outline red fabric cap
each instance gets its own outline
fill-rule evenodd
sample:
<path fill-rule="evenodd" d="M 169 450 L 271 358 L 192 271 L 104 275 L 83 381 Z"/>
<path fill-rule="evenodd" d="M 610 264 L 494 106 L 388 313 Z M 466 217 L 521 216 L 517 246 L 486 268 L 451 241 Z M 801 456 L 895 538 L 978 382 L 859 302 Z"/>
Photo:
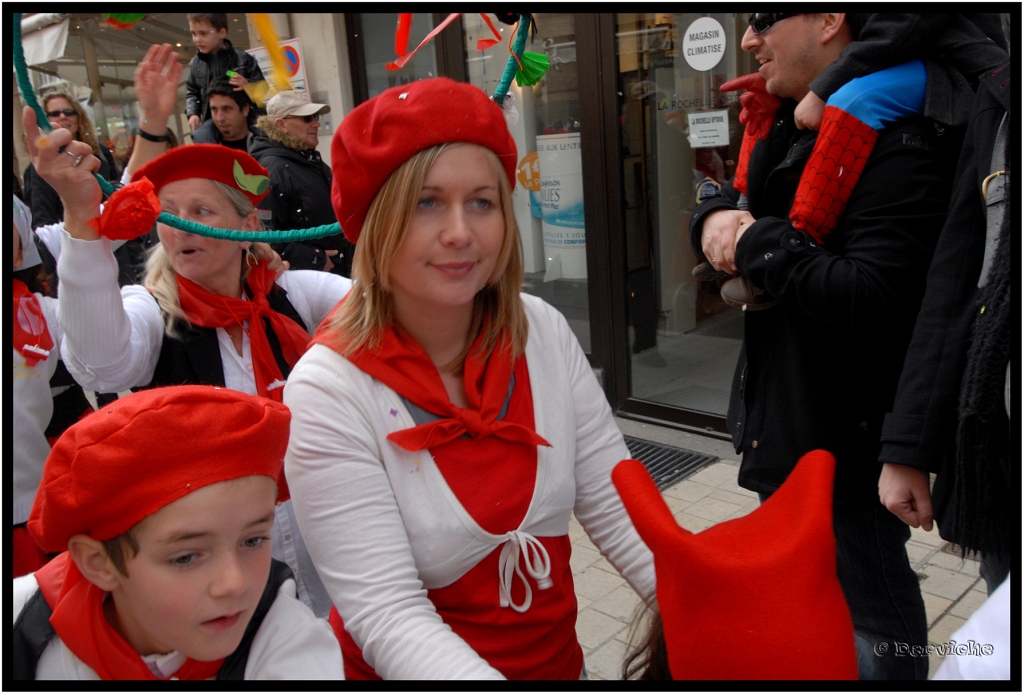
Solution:
<path fill-rule="evenodd" d="M 199 144 L 173 148 L 144 165 L 131 176 L 131 183 L 144 177 L 150 180 L 157 194 L 164 185 L 175 181 L 192 178 L 204 178 L 220 182 L 242 192 L 256 205 L 269 193 L 269 172 L 246 152 L 214 144 Z"/>
<path fill-rule="evenodd" d="M 517 150 L 500 107 L 478 87 L 438 76 L 391 88 L 358 106 L 343 119 L 332 140 L 331 151 L 333 179 L 332 202 L 336 216 L 347 238 L 354 243 L 358 240 L 367 211 L 382 185 L 398 167 L 418 152 L 438 144 L 461 142 L 476 144 L 491 150 L 499 157 L 513 189 L 516 182 Z"/>
<path fill-rule="evenodd" d="M 30 533 L 45 552 L 64 551 L 70 536 L 81 533 L 101 541 L 116 537 L 164 506 L 204 486 L 252 475 L 266 475 L 278 482 L 279 500 L 283 499 L 282 471 L 290 424 L 290 411 L 284 406 L 265 398 L 213 386 L 175 386 L 142 391 L 119 399 L 74 424 L 58 440 L 47 459 L 28 523 Z"/>
<path fill-rule="evenodd" d="M 670 669 L 674 679 L 858 679 L 853 623 L 836 572 L 836 558 L 832 514 L 832 496 L 835 460 L 830 453 L 818 449 L 803 456 L 782 487 L 756 510 L 741 518 L 725 521 L 695 535 L 679 527 L 645 467 L 638 460 L 623 460 L 613 470 L 612 479 L 639 534 L 654 554 L 658 602 L 663 622 Z"/>

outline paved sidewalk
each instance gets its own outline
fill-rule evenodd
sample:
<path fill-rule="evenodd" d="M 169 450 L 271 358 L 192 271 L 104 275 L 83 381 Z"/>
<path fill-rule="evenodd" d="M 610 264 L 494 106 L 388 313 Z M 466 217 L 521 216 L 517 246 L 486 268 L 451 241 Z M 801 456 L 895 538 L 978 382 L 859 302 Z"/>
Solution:
<path fill-rule="evenodd" d="M 639 598 L 596 549 L 574 518 L 569 532 L 573 545 L 571 561 L 579 607 L 577 633 L 584 652 L 590 679 L 619 679 L 629 637 L 630 626 L 637 614 Z M 720 460 L 665 490 L 664 498 L 681 526 L 693 532 L 699 532 L 719 522 L 744 516 L 758 506 L 757 495 L 736 485 L 739 461 L 730 444 L 713 439 L 619 418 L 617 422 L 626 435 L 719 456 Z M 943 551 L 947 544 L 934 529 L 929 533 L 914 528 L 906 549 L 914 569 L 919 574 L 929 625 L 929 641 L 934 644 L 944 643 L 986 599 L 985 582 L 979 578 L 978 562 Z M 929 676 L 933 675 L 941 660 L 941 656 L 931 655 Z"/>

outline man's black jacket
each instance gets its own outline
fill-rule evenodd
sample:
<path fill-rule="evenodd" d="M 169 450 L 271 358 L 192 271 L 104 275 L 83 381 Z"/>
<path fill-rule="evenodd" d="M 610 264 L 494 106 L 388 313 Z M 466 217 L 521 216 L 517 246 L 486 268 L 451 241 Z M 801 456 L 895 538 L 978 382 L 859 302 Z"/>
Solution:
<path fill-rule="evenodd" d="M 946 129 L 941 136 L 934 123 L 921 117 L 901 121 L 882 131 L 838 226 L 822 247 L 790 224 L 788 217 L 800 176 L 817 137 L 815 132 L 797 130 L 793 121 L 794 102 L 786 100 L 778 111 L 769 138 L 755 146 L 748 169 L 748 208 L 757 221 L 746 231 L 737 247 L 736 263 L 743 275 L 781 301 L 775 308 L 745 314 L 745 340 L 736 371 L 727 419 L 736 450 L 742 454 L 739 484 L 756 492 L 771 493 L 783 483 L 799 458 L 810 449 L 826 449 L 837 457 L 835 499 L 867 501 L 877 498 L 879 440 L 884 416 L 890 410 L 938 234 L 945 219 L 953 173 L 962 133 Z M 698 256 L 702 257 L 700 239 L 705 218 L 717 209 L 737 209 L 738 192 L 729 184 L 697 208 L 691 223 L 691 241 Z"/>

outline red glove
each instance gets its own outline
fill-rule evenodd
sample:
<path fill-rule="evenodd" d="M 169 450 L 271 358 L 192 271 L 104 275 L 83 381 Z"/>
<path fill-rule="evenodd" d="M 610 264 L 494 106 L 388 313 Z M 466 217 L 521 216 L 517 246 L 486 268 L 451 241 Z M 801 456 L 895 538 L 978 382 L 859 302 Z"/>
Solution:
<path fill-rule="evenodd" d="M 738 120 L 746 126 L 745 133 L 762 140 L 766 139 L 773 123 L 774 115 L 780 104 L 780 100 L 766 91 L 766 82 L 759 72 L 735 78 L 722 84 L 720 88 L 720 92 L 736 91 L 742 89 L 746 91 L 738 97 L 742 109 Z"/>

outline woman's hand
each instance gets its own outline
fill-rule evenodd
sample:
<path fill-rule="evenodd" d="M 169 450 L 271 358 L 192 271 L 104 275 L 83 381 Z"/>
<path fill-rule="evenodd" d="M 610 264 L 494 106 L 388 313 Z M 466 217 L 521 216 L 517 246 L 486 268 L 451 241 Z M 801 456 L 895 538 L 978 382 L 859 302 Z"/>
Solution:
<path fill-rule="evenodd" d="M 159 45 L 153 44 L 135 70 L 134 81 L 136 96 L 140 106 L 140 130 L 157 137 L 166 135 L 168 131 L 168 121 L 174 110 L 182 67 L 170 44 Z M 137 136 L 131 157 L 126 168 L 130 175 L 168 149 L 168 142 L 153 142 Z"/>
<path fill-rule="evenodd" d="M 168 119 L 174 111 L 179 83 L 183 68 L 171 44 L 166 43 L 161 45 L 152 45 L 136 69 L 134 75 L 134 84 L 136 95 L 143 118 L 140 127 L 151 134 L 159 136 L 165 134 Z"/>
<path fill-rule="evenodd" d="M 279 278 L 282 274 L 290 268 L 290 264 L 282 259 L 280 255 L 267 243 L 263 242 L 255 242 L 251 244 L 250 250 L 257 259 L 266 260 L 269 269 L 275 272 L 275 279 Z"/>
<path fill-rule="evenodd" d="M 68 130 L 57 128 L 46 134 L 41 133 L 37 123 L 35 111 L 31 107 L 25 106 L 22 116 L 27 147 L 35 170 L 58 193 L 64 206 L 64 227 L 73 237 L 88 240 L 95 240 L 99 238 L 95 230 L 87 226 L 86 222 L 99 214 L 99 205 L 102 199 L 102 192 L 94 174 L 100 167 L 100 161 L 93 154 L 90 146 L 74 139 Z"/>

